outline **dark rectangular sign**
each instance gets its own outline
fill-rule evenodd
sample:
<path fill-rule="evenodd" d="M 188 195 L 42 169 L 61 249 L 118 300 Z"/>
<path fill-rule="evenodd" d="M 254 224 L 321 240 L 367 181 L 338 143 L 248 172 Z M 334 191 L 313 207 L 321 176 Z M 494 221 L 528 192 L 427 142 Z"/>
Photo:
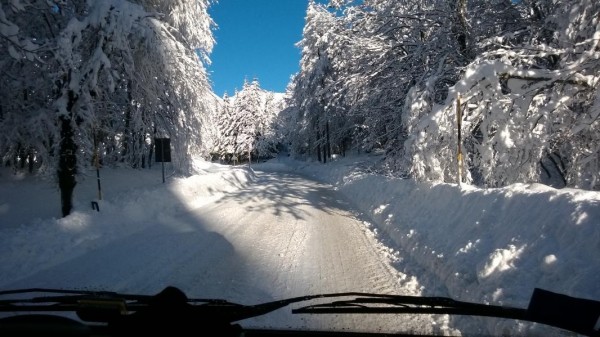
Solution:
<path fill-rule="evenodd" d="M 168 138 L 155 138 L 155 154 L 156 162 L 171 162 L 170 139 Z"/>

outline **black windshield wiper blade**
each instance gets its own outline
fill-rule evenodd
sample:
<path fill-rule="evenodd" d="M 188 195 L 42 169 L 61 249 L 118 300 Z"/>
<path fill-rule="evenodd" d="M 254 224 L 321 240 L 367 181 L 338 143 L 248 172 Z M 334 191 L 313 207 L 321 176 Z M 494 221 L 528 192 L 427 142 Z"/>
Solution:
<path fill-rule="evenodd" d="M 305 306 L 292 310 L 293 313 L 318 314 L 443 314 L 494 317 L 528 321 L 540 323 L 589 336 L 600 336 L 600 301 L 596 301 L 572 297 L 536 288 L 532 296 L 527 309 L 465 302 L 443 297 L 427 297 L 369 294 L 363 294 L 357 293 L 355 298 Z"/>
<path fill-rule="evenodd" d="M 173 296 L 172 287 L 168 287 L 171 291 L 164 291 L 156 295 L 135 295 L 106 291 L 68 290 L 45 288 L 35 288 L 4 291 L 0 291 L 0 296 L 33 293 L 43 293 L 58 294 L 54 296 L 42 296 L 30 298 L 20 298 L 4 300 L 0 299 L 0 311 L 74 311 L 93 308 L 95 303 L 104 309 L 109 302 L 118 302 L 119 306 L 125 305 L 128 312 L 135 312 L 152 304 L 156 307 L 165 305 L 164 298 L 167 298 L 167 302 L 172 304 L 171 296 Z M 190 299 L 181 297 L 177 299 L 178 305 L 187 304 L 198 314 L 210 314 L 210 316 L 218 316 L 227 321 L 233 322 L 266 314 L 294 303 L 309 301 L 314 299 L 335 298 L 354 296 L 369 296 L 373 298 L 387 298 L 391 296 L 353 292 L 344 292 L 301 296 L 253 305 L 244 305 L 230 302 L 220 299 Z M 163 295 L 168 292 L 171 295 Z"/>
<path fill-rule="evenodd" d="M 517 319 L 522 319 L 525 315 L 527 310 L 518 308 L 480 304 L 459 301 L 444 297 L 429 297 L 356 293 L 347 296 L 358 296 L 351 299 L 342 300 L 325 303 L 310 305 L 291 310 L 294 313 L 303 313 L 320 314 L 329 313 L 382 314 L 386 313 L 395 314 L 442 314 L 471 315 Z"/>
<path fill-rule="evenodd" d="M 156 298 L 156 295 L 150 295 L 128 294 L 109 291 L 81 290 L 47 288 L 29 288 L 13 290 L 0 291 L 0 312 L 39 311 L 76 311 L 82 307 L 87 308 L 93 307 L 94 303 L 102 306 L 109 302 L 120 303 L 127 306 L 127 311 L 135 311 L 148 305 Z M 202 303 L 205 304 L 235 305 L 222 299 L 186 299 L 187 303 L 194 304 Z M 25 298 L 18 298 L 2 299 L 3 296 L 10 295 L 32 294 L 30 293 L 43 294 L 57 294 L 55 295 L 48 295 Z"/>
<path fill-rule="evenodd" d="M 115 298 L 120 298 L 128 300 L 143 301 L 147 301 L 156 296 L 157 295 L 145 295 L 120 293 L 111 291 L 95 290 L 58 289 L 56 288 L 27 288 L 25 289 L 21 289 L 0 291 L 0 297 L 7 295 L 12 295 L 32 293 L 59 294 L 64 296 L 45 296 L 28 299 L 16 299 L 4 300 L 0 299 L 0 303 L 15 302 L 42 302 L 48 300 L 55 299 L 59 300 L 63 299 L 76 298 L 77 295 L 83 296 Z M 221 299 L 198 299 L 189 299 L 190 302 L 202 302 L 206 303 L 211 302 L 227 302 Z"/>
<path fill-rule="evenodd" d="M 328 293 L 295 297 L 254 305 L 242 306 L 231 316 L 233 321 L 259 316 L 263 315 L 295 303 L 304 302 L 319 299 L 333 298 L 352 297 L 360 296 L 365 297 L 365 300 L 380 301 L 385 301 L 393 297 L 404 297 L 409 298 L 406 296 L 401 296 L 376 294 L 357 292 L 342 292 L 338 293 Z M 292 313 L 326 313 L 324 312 L 313 312 L 303 311 L 304 308 L 311 308 L 320 306 L 318 305 L 312 305 L 302 308 L 292 310 Z M 431 301 L 431 298 L 419 297 L 425 301 Z M 328 304 L 346 302 L 344 301 L 336 301 Z"/>
<path fill-rule="evenodd" d="M 43 303 L 68 304 L 77 303 L 79 300 L 88 298 L 107 299 L 121 299 L 129 301 L 138 301 L 142 302 L 148 300 L 153 296 L 149 295 L 140 295 L 126 294 L 108 291 L 79 290 L 67 289 L 41 288 L 30 288 L 26 289 L 21 289 L 4 291 L 0 291 L 0 311 L 3 311 L 3 306 L 11 304 L 28 304 Z M 28 298 L 21 298 L 1 299 L 2 296 L 28 294 L 30 293 L 49 294 L 57 294 L 55 295 L 47 295 Z"/>
<path fill-rule="evenodd" d="M 142 301 L 147 300 L 148 296 L 142 295 L 119 294 L 119 293 L 107 291 L 101 291 L 62 289 L 45 288 L 29 288 L 13 290 L 0 291 L 0 312 L 37 312 L 62 311 L 60 312 L 76 311 L 90 301 L 98 301 L 118 303 L 121 306 L 128 302 Z M 43 294 L 45 295 L 26 298 L 17 297 L 17 298 L 2 299 L 2 297 L 9 295 L 23 295 L 25 294 Z"/>
<path fill-rule="evenodd" d="M 571 297 L 539 289 L 535 289 L 529 305 L 526 309 L 458 301 L 450 298 L 390 295 L 352 292 L 311 295 L 291 298 L 254 305 L 242 305 L 219 299 L 189 299 L 178 288 L 168 287 L 157 295 L 135 295 L 101 291 L 47 289 L 37 288 L 0 292 L 0 296 L 30 293 L 53 293 L 57 296 L 44 296 L 25 299 L 14 299 L 0 300 L 0 312 L 21 311 L 69 311 L 76 312 L 80 318 L 87 321 L 112 323 L 116 326 L 138 326 L 140 322 L 152 322 L 162 320 L 174 320 L 187 322 L 192 325 L 201 320 L 206 325 L 224 325 L 245 319 L 264 315 L 294 303 L 333 298 L 339 299 L 324 303 L 314 304 L 291 310 L 295 314 L 358 314 L 444 314 L 494 317 L 536 322 L 591 336 L 600 336 L 600 301 L 589 300 Z"/>

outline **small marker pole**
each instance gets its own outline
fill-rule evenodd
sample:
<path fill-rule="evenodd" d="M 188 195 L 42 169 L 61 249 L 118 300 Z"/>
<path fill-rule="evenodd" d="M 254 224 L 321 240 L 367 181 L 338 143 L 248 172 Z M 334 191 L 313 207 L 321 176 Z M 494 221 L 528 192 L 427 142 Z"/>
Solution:
<path fill-rule="evenodd" d="M 101 180 L 100 177 L 100 166 L 99 161 L 98 144 L 96 135 L 95 130 L 93 131 L 94 135 L 94 163 L 96 168 L 97 176 L 98 197 L 98 200 L 102 200 Z"/>
<path fill-rule="evenodd" d="M 462 124 L 461 101 L 460 95 L 458 95 L 457 100 L 456 110 L 457 126 L 458 132 L 457 153 L 458 175 L 458 183 L 460 187 L 462 180 L 462 172 L 463 168 L 462 161 L 462 135 L 461 130 Z"/>

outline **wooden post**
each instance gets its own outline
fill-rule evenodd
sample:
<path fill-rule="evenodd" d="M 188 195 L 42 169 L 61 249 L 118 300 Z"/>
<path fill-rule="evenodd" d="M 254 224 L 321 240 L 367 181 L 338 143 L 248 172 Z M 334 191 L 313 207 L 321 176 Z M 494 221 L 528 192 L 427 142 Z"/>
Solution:
<path fill-rule="evenodd" d="M 97 178 L 98 198 L 98 200 L 102 200 L 102 192 L 101 187 L 100 170 L 99 155 L 98 146 L 98 142 L 96 133 L 95 128 L 92 129 L 94 141 L 94 164 L 96 168 Z"/>
<path fill-rule="evenodd" d="M 461 131 L 462 125 L 462 118 L 461 99 L 459 94 L 457 100 L 456 108 L 457 128 L 458 139 L 457 144 L 457 157 L 458 179 L 459 187 L 462 181 L 462 172 L 463 168 L 462 159 L 462 135 Z"/>

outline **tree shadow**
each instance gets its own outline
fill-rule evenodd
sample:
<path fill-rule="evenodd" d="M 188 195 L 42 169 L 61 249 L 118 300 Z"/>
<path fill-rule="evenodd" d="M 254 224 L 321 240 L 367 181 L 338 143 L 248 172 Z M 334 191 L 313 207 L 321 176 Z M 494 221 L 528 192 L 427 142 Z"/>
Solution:
<path fill-rule="evenodd" d="M 234 201 L 242 205 L 247 212 L 270 213 L 276 216 L 289 215 L 298 220 L 304 220 L 310 215 L 308 208 L 314 208 L 330 214 L 339 213 L 345 209 L 351 209 L 347 201 L 341 199 L 334 190 L 332 186 L 303 178 L 299 175 L 288 173 L 274 173 L 266 171 L 258 171 L 256 184 L 252 184 L 251 186 L 234 192 L 228 193 L 222 198 L 216 204 Z"/>

